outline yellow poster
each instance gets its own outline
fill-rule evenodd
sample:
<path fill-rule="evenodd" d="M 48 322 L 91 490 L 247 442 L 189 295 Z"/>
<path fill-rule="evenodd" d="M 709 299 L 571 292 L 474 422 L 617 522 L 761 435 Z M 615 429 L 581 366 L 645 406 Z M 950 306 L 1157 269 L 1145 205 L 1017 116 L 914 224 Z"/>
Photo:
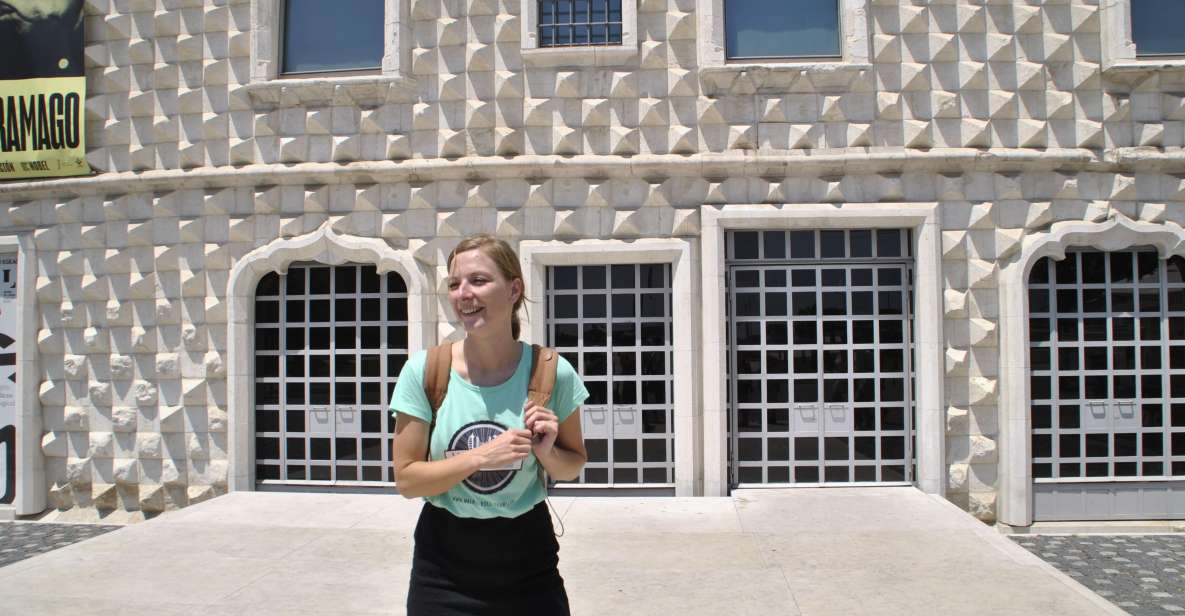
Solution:
<path fill-rule="evenodd" d="M 85 158 L 85 80 L 83 58 L 83 0 L 1 0 L 0 5 L 0 180 L 81 175 L 91 173 Z"/>

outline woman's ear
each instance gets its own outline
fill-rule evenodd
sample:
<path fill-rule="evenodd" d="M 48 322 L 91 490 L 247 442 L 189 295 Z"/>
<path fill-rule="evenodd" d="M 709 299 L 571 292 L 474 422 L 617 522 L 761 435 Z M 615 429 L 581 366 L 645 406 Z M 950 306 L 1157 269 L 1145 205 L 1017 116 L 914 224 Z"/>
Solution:
<path fill-rule="evenodd" d="M 512 302 L 517 302 L 524 294 L 524 283 L 521 278 L 517 278 L 512 281 Z"/>

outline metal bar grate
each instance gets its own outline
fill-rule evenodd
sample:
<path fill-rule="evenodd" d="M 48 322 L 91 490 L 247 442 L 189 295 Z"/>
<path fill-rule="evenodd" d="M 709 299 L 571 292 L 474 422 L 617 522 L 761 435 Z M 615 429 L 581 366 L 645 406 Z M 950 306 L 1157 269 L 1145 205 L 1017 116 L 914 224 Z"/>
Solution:
<path fill-rule="evenodd" d="M 622 0 L 539 0 L 538 11 L 539 47 L 618 45 L 622 44 Z"/>
<path fill-rule="evenodd" d="M 1129 480 L 1164 480 L 1185 476 L 1185 261 L 1179 257 L 1161 260 L 1154 249 L 1120 252 L 1072 251 L 1060 262 L 1047 257 L 1035 264 L 1029 278 L 1030 401 L 1033 478 L 1039 482 L 1087 482 Z"/>
<path fill-rule="evenodd" d="M 732 484 L 906 483 L 913 479 L 913 401 L 909 231 L 895 230 L 852 230 L 731 232 L 729 245 L 730 453 Z"/>
<path fill-rule="evenodd" d="M 586 485 L 667 487 L 674 485 L 673 375 L 670 265 L 662 264 L 560 266 L 547 268 L 547 318 L 548 344 L 552 345 L 579 370 L 591 395 L 582 410 L 582 426 L 589 459 L 577 483 Z"/>
<path fill-rule="evenodd" d="M 257 288 L 255 304 L 255 419 L 256 478 L 258 482 L 306 485 L 390 485 L 395 483 L 390 451 L 394 423 L 386 409 L 397 377 L 408 356 L 407 290 L 404 281 L 395 273 L 380 275 L 374 266 L 343 266 L 293 265 L 285 275 L 267 274 Z"/>

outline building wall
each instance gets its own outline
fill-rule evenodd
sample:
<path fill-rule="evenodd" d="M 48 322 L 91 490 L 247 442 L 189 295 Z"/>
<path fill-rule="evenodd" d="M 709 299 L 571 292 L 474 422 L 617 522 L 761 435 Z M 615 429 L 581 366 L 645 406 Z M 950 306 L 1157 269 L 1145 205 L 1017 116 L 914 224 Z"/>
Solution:
<path fill-rule="evenodd" d="M 398 66 L 378 78 L 271 80 L 252 63 L 263 4 L 190 0 L 87 1 L 88 157 L 96 177 L 0 185 L 0 234 L 33 234 L 39 389 L 50 506 L 158 511 L 210 498 L 247 477 L 232 467 L 231 427 L 243 409 L 228 391 L 230 271 L 254 250 L 275 250 L 328 228 L 342 237 L 377 238 L 412 263 L 428 288 L 442 289 L 444 255 L 466 233 L 491 230 L 514 242 L 683 238 L 701 250 L 705 219 L 721 211 L 790 210 L 801 204 L 891 212 L 905 203 L 934 203 L 940 227 L 942 351 L 917 360 L 942 365 L 941 400 L 933 401 L 943 433 L 918 437 L 936 444 L 937 491 L 984 519 L 993 519 L 1001 492 L 1001 450 L 1024 451 L 1027 434 L 1002 442 L 1000 375 L 1010 360 L 1000 355 L 1001 273 L 1032 243 L 1057 234 L 1062 225 L 1130 220 L 1177 233 L 1185 222 L 1185 73 L 1178 68 L 1104 67 L 1103 20 L 1098 0 L 867 0 L 868 61 L 746 68 L 701 66 L 713 31 L 694 0 L 640 0 L 637 7 L 637 54 L 597 66 L 545 67 L 572 59 L 522 61 L 520 2 L 411 0 L 400 20 Z M 679 479 L 686 494 L 705 491 L 703 457 L 723 442 L 700 391 L 693 397 L 694 477 Z M 447 311 L 438 299 L 427 303 L 426 319 L 448 336 Z M 696 366 L 723 341 L 703 336 Z"/>

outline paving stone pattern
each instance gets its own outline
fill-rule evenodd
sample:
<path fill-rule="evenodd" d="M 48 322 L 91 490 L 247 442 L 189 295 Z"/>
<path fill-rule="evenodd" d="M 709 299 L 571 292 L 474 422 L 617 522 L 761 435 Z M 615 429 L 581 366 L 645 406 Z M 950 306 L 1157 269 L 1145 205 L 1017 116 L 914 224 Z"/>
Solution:
<path fill-rule="evenodd" d="M 0 568 L 36 555 L 47 552 L 121 528 L 120 526 L 109 525 L 36 523 L 0 523 Z"/>
<path fill-rule="evenodd" d="M 1185 537 L 1166 535 L 1039 535 L 1012 537 L 1019 544 L 1134 616 L 1157 616 L 1185 614 Z"/>

